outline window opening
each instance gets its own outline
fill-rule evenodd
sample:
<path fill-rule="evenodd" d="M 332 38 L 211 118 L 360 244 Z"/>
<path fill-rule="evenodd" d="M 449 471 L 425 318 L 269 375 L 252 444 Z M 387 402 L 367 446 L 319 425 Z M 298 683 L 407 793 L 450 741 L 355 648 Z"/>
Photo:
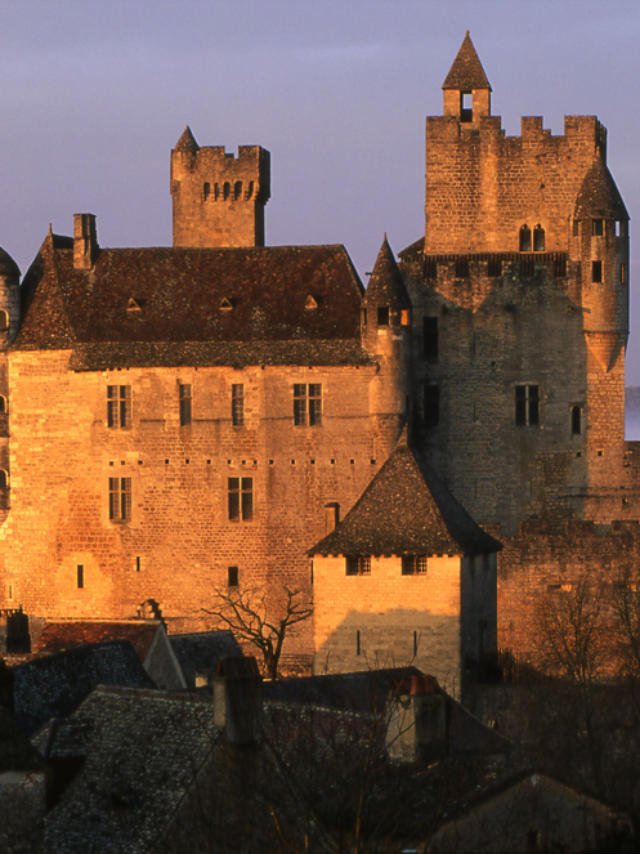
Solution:
<path fill-rule="evenodd" d="M 604 232 L 604 222 L 602 218 L 598 218 L 596 219 L 592 219 L 592 235 L 597 236 L 602 236 Z"/>
<path fill-rule="evenodd" d="M 463 122 L 472 122 L 472 93 L 469 91 L 461 91 L 460 96 L 460 120 Z"/>
<path fill-rule="evenodd" d="M 390 321 L 390 317 L 389 306 L 379 306 L 377 310 L 377 326 L 388 326 Z"/>
<path fill-rule="evenodd" d="M 140 556 L 136 556 L 136 572 L 140 572 L 141 570 L 141 560 Z"/>
<path fill-rule="evenodd" d="M 297 426 L 320 426 L 322 419 L 322 385 L 315 383 L 303 384 L 294 384 L 293 391 L 293 404 L 294 424 Z"/>
<path fill-rule="evenodd" d="M 127 429 L 131 427 L 131 411 L 132 403 L 131 386 L 124 385 L 118 386 L 110 384 L 107 388 L 107 422 L 109 428 L 118 429 Z"/>
<path fill-rule="evenodd" d="M 426 555 L 409 555 L 402 557 L 402 575 L 406 575 L 427 574 L 427 559 Z"/>
<path fill-rule="evenodd" d="M 371 572 L 371 558 L 368 556 L 346 556 L 346 575 L 350 576 L 361 575 L 369 575 Z"/>
<path fill-rule="evenodd" d="M 234 185 L 234 199 L 236 200 L 240 198 L 242 193 L 242 182 L 240 181 L 236 181 Z"/>
<path fill-rule="evenodd" d="M 238 587 L 238 566 L 228 566 L 228 572 L 227 587 Z"/>
<path fill-rule="evenodd" d="M 533 250 L 537 252 L 544 252 L 545 248 L 545 231 L 539 224 L 534 228 L 533 237 Z"/>
<path fill-rule="evenodd" d="M 533 426 L 539 424 L 539 385 L 517 385 L 515 388 L 515 424 L 521 426 Z"/>
<path fill-rule="evenodd" d="M 439 423 L 440 397 L 440 390 L 438 385 L 434 384 L 425 384 L 424 389 L 424 423 L 426 427 L 436 427 Z"/>
<path fill-rule="evenodd" d="M 179 383 L 179 410 L 180 426 L 189 426 L 192 422 L 192 392 L 190 384 L 185 384 Z"/>
<path fill-rule="evenodd" d="M 6 470 L 0 468 L 0 489 L 6 489 L 8 486 L 8 474 Z"/>
<path fill-rule="evenodd" d="M 224 182 L 223 189 L 223 197 L 225 200 L 229 198 L 231 190 L 230 183 L 228 182 Z"/>
<path fill-rule="evenodd" d="M 592 282 L 597 283 L 602 283 L 602 260 L 593 260 L 592 263 Z"/>
<path fill-rule="evenodd" d="M 8 312 L 4 310 L 0 310 L 0 331 L 7 331 L 9 327 L 9 319 Z"/>
<path fill-rule="evenodd" d="M 251 519 L 253 514 L 253 478 L 246 478 L 230 477 L 228 480 L 228 517 L 230 521 L 247 521 Z"/>
<path fill-rule="evenodd" d="M 109 478 L 109 518 L 113 521 L 125 521 L 131 518 L 131 478 L 127 477 L 121 478 Z"/>
<path fill-rule="evenodd" d="M 620 284 L 623 285 L 625 284 L 625 264 L 621 262 L 620 267 Z"/>
<path fill-rule="evenodd" d="M 414 630 L 413 633 L 413 654 L 414 658 L 417 655 L 418 651 L 418 632 Z"/>
<path fill-rule="evenodd" d="M 581 410 L 580 406 L 573 406 L 571 412 L 571 429 L 572 435 L 580 435 L 582 431 L 581 430 Z"/>
<path fill-rule="evenodd" d="M 356 655 L 359 656 L 361 655 L 361 635 L 360 630 L 356 630 Z"/>
<path fill-rule="evenodd" d="M 424 357 L 429 360 L 437 361 L 438 355 L 438 317 L 423 317 L 423 349 Z"/>
<path fill-rule="evenodd" d="M 84 566 L 81 564 L 77 564 L 77 588 L 80 589 L 84 588 Z"/>
<path fill-rule="evenodd" d="M 4 395 L 0 395 L 0 415 L 6 415 L 8 411 L 7 399 Z"/>
<path fill-rule="evenodd" d="M 232 384 L 232 396 L 231 407 L 232 423 L 234 427 L 242 427 L 244 424 L 244 388 L 243 384 Z"/>
<path fill-rule="evenodd" d="M 531 232 L 527 225 L 523 225 L 520 230 L 519 235 L 519 251 L 522 252 L 531 251 Z"/>
<path fill-rule="evenodd" d="M 203 200 L 207 200 L 210 194 L 211 188 L 210 189 L 210 184 L 209 182 L 205 182 L 203 188 Z"/>

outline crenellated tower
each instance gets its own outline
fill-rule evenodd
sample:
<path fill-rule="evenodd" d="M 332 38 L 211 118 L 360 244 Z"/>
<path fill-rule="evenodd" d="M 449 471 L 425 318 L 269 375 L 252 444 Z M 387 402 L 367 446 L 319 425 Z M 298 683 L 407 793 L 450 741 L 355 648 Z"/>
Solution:
<path fill-rule="evenodd" d="M 265 240 L 264 209 L 270 195 L 270 153 L 260 146 L 239 146 L 237 156 L 226 152 L 224 146 L 199 147 L 188 125 L 171 153 L 171 192 L 173 204 L 173 246 L 178 247 L 241 247 L 264 246 Z"/>

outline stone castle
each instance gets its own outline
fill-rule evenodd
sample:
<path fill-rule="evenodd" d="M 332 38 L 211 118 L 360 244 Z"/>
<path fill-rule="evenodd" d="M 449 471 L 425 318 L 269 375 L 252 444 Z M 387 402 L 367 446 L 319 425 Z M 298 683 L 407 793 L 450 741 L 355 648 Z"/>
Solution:
<path fill-rule="evenodd" d="M 425 613 L 442 586 L 417 588 L 431 558 L 460 555 L 467 563 L 442 566 L 449 588 L 438 617 L 466 619 L 465 591 L 482 564 L 493 580 L 471 608 L 469 649 L 511 648 L 526 653 L 531 606 L 540 593 L 564 585 L 573 571 L 616 566 L 640 552 L 637 446 L 624 440 L 624 360 L 628 326 L 628 214 L 606 163 L 606 130 L 595 116 L 568 116 L 562 136 L 552 136 L 539 117 L 524 117 L 519 137 L 508 137 L 491 111 L 491 87 L 468 33 L 443 84 L 443 115 L 427 118 L 425 233 L 395 258 L 385 239 L 365 291 L 343 246 L 265 246 L 264 210 L 270 194 L 270 153 L 258 146 L 241 146 L 236 156 L 219 147 L 200 147 L 187 127 L 172 152 L 173 248 L 105 249 L 99 246 L 95 217 L 77 213 L 72 238 L 49 232 L 24 280 L 6 252 L 0 258 L 0 496 L 2 501 L 0 609 L 22 608 L 33 617 L 131 618 L 142 602 L 153 600 L 173 632 L 209 625 L 204 611 L 220 588 L 261 587 L 276 596 L 285 584 L 323 600 L 323 655 L 332 630 L 330 612 L 351 613 L 357 656 L 372 619 L 393 598 L 397 622 L 380 625 L 370 643 L 382 654 L 387 636 L 396 656 L 418 652 L 418 630 L 407 624 L 406 638 L 394 644 L 403 624 L 402 601 Z M 394 471 L 413 479 L 422 462 L 392 462 L 409 447 L 428 468 L 423 511 L 453 536 L 387 540 L 384 545 L 349 545 L 355 538 L 330 533 L 351 508 L 361 507 L 378 474 L 393 505 Z M 319 648 L 313 625 L 302 624 L 288 651 L 310 659 Z M 314 580 L 310 554 L 341 559 Z M 370 562 L 397 559 L 378 588 Z M 486 525 L 505 545 L 495 568 L 497 543 L 474 524 Z M 332 574 L 345 575 L 344 583 L 313 589 Z M 384 526 L 384 503 L 376 489 L 377 522 Z M 358 610 L 366 574 L 366 606 Z"/>

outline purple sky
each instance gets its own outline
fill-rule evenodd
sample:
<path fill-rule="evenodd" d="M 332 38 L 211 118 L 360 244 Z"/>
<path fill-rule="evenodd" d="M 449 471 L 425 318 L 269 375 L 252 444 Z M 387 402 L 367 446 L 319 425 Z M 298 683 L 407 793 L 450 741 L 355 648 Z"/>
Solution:
<path fill-rule="evenodd" d="M 597 114 L 609 129 L 609 165 L 632 216 L 640 207 L 640 103 L 635 87 L 639 85 L 640 5 L 635 1 L 472 0 L 205 0 L 4 0 L 0 9 L 3 126 L 0 165 L 0 242 L 25 273 L 51 222 L 58 233 L 71 233 L 73 212 L 97 213 L 99 242 L 105 246 L 170 245 L 169 153 L 187 122 L 201 145 L 262 144 L 272 154 L 272 196 L 266 215 L 268 244 L 344 242 L 365 282 L 385 230 L 396 253 L 421 235 L 423 224 L 425 115 L 442 113 L 441 85 L 468 27 L 493 88 L 492 112 L 501 115 L 508 134 L 519 133 L 520 115 L 543 115 L 552 133 L 561 133 L 563 114 Z M 640 385 L 640 300 L 632 300 L 631 339 L 627 362 L 627 383 Z M 632 239 L 631 279 L 633 284 L 636 253 Z"/>

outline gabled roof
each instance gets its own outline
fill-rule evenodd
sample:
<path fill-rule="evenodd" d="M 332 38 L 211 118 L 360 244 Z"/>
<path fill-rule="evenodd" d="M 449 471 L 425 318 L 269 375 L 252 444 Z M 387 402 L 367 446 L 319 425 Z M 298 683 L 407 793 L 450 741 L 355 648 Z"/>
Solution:
<path fill-rule="evenodd" d="M 401 442 L 371 482 L 357 502 L 333 531 L 310 550 L 308 554 L 337 555 L 477 554 L 495 552 L 501 548 L 501 544 L 480 528 L 440 481 L 424 460 L 405 442 Z"/>
<path fill-rule="evenodd" d="M 212 682 L 216 674 L 218 663 L 224 658 L 242 655 L 241 650 L 231 631 L 223 630 L 178 635 L 170 635 L 169 641 L 179 663 L 188 686 L 195 687 L 196 675 L 206 676 L 208 684 Z"/>
<path fill-rule="evenodd" d="M 160 621 L 95 621 L 66 620 L 62 621 L 49 621 L 41 632 L 35 652 L 49 654 L 66 651 L 82 645 L 107 641 L 128 641 L 133 647 L 140 661 L 144 663 L 156 635 L 161 626 Z"/>
<path fill-rule="evenodd" d="M 482 89 L 492 89 L 485 72 L 477 54 L 467 29 L 464 39 L 456 57 L 442 86 L 443 89 L 450 89 L 467 91 Z"/>
<path fill-rule="evenodd" d="M 368 304 L 387 305 L 393 310 L 397 310 L 410 307 L 411 303 L 401 274 L 385 235 L 380 249 L 366 290 L 365 299 Z"/>
<path fill-rule="evenodd" d="M 610 219 L 629 220 L 629 215 L 613 178 L 602 158 L 598 154 L 586 174 L 576 199 L 574 217 L 578 219 L 594 216 Z"/>
<path fill-rule="evenodd" d="M 95 370 L 126 365 L 280 364 L 297 358 L 299 364 L 360 364 L 369 361 L 360 344 L 360 310 L 363 287 L 343 246 L 275 247 L 207 249 L 170 248 L 100 249 L 91 271 L 73 268 L 73 240 L 49 234 L 23 283 L 23 324 L 14 344 L 14 349 L 76 349 L 75 369 Z M 313 312 L 305 308 L 310 292 L 319 306 Z M 133 299 L 140 310 L 128 310 Z"/>

